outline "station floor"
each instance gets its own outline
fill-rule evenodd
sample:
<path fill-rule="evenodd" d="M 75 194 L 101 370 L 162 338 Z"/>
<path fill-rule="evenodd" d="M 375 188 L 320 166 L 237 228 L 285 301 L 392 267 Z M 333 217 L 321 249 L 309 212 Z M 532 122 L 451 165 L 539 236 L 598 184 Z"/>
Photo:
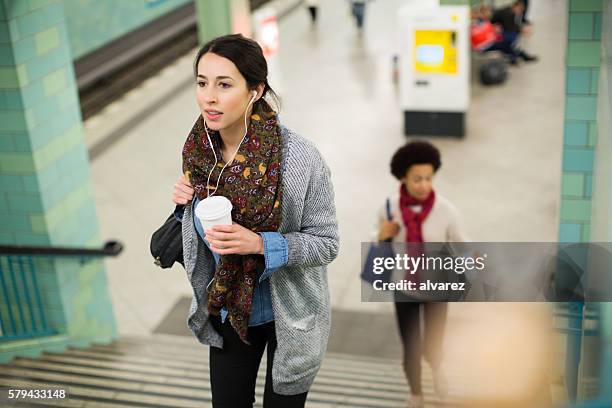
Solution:
<path fill-rule="evenodd" d="M 396 13 L 402 0 L 369 2 L 364 33 L 359 35 L 350 16 L 346 1 L 321 2 L 319 22 L 312 28 L 305 8 L 298 7 L 280 21 L 280 51 L 271 69 L 271 81 L 282 97 L 281 120 L 290 128 L 315 142 L 332 171 L 341 241 L 339 257 L 328 267 L 333 310 L 352 313 L 353 321 L 341 320 L 349 327 L 364 321 L 360 316 L 384 316 L 393 320 L 393 305 L 388 303 L 365 303 L 360 301 L 360 242 L 370 240 L 376 212 L 399 186 L 389 173 L 389 158 L 405 141 L 397 86 L 392 80 L 392 56 L 396 51 Z M 557 240 L 564 99 L 564 53 L 566 42 L 566 2 L 562 0 L 540 0 L 532 5 L 533 34 L 523 42 L 526 49 L 540 57 L 540 62 L 510 68 L 508 82 L 498 87 L 482 87 L 473 74 L 466 138 L 429 138 L 441 151 L 443 164 L 434 181 L 436 191 L 451 200 L 461 212 L 466 232 L 472 241 L 544 242 Z M 192 295 L 183 269 L 161 270 L 153 265 L 148 246 L 151 234 L 172 211 L 171 190 L 181 171 L 181 147 L 198 114 L 191 68 L 193 53 L 184 57 L 85 123 L 88 146 L 96 153 L 91 168 L 102 239 L 120 239 L 127 247 L 120 258 L 107 261 L 108 277 L 120 334 L 147 334 L 153 331 L 181 298 Z M 550 325 L 547 306 L 535 304 L 451 304 L 445 348 L 449 366 L 459 367 L 492 355 L 490 363 L 483 362 L 472 370 L 483 381 L 499 381 L 501 365 L 508 367 L 504 377 L 527 381 L 522 373 L 531 368 L 515 363 L 536 364 L 550 341 L 544 328 Z M 397 347 L 397 332 L 379 334 Z M 508 352 L 496 353 L 500 347 Z"/>

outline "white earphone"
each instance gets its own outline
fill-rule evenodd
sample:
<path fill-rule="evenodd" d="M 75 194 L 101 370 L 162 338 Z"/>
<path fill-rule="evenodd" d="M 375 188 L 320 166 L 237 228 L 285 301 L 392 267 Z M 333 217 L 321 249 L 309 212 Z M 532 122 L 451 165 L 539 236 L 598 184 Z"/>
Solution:
<path fill-rule="evenodd" d="M 206 189 L 207 187 L 207 197 L 214 195 L 218 187 L 221 177 L 222 172 L 224 171 L 228 164 L 232 162 L 240 147 L 244 141 L 246 136 L 248 132 L 247 125 L 247 115 L 249 106 L 255 102 L 257 95 L 257 90 L 253 90 L 251 93 L 252 97 L 247 106 L 244 116 L 245 129 L 245 133 L 238 147 L 232 156 L 231 160 L 228 160 L 221 170 L 218 177 L 216 185 L 212 193 L 210 191 L 208 188 L 210 180 L 212 173 L 218 162 L 218 159 L 214 149 L 209 135 L 207 126 L 205 121 L 204 125 L 208 140 L 210 146 L 213 152 L 215 159 L 215 163 L 212 167 L 208 175 L 207 180 Z"/>

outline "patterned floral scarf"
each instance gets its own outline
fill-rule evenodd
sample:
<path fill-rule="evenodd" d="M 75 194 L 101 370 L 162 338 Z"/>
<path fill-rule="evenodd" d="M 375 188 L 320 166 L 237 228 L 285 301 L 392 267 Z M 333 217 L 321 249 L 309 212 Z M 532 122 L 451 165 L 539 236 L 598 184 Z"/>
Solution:
<path fill-rule="evenodd" d="M 233 205 L 232 220 L 236 223 L 255 232 L 277 231 L 280 225 L 282 192 L 281 183 L 282 140 L 276 114 L 265 101 L 261 100 L 255 106 L 251 119 L 248 132 L 233 161 L 223 172 L 215 195 L 223 196 L 229 199 Z M 249 318 L 251 313 L 254 287 L 258 278 L 258 270 L 264 266 L 264 258 L 260 255 L 222 255 L 215 271 L 214 280 L 208 299 L 208 309 L 211 315 L 219 315 L 222 308 L 226 307 L 231 325 L 246 344 Z M 206 185 L 208 174 L 214 165 L 215 159 L 204 128 L 204 121 L 201 115 L 191 130 L 183 149 L 183 172 L 187 171 L 191 172 L 191 182 L 199 199 L 205 199 L 207 195 Z M 210 178 L 211 193 L 219 177 L 221 168 L 225 165 L 221 153 L 219 132 L 209 130 L 209 134 L 219 161 Z"/>

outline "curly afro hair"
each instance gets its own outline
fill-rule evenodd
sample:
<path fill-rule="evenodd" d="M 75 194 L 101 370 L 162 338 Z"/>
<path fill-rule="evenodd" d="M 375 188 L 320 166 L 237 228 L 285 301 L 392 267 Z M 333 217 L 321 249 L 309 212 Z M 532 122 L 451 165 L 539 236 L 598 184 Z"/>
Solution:
<path fill-rule="evenodd" d="M 391 168 L 391 172 L 399 181 L 403 178 L 412 165 L 419 164 L 432 164 L 435 173 L 441 166 L 440 154 L 439 150 L 429 142 L 423 141 L 413 141 L 406 144 L 396 151 L 391 160 L 390 166 Z"/>

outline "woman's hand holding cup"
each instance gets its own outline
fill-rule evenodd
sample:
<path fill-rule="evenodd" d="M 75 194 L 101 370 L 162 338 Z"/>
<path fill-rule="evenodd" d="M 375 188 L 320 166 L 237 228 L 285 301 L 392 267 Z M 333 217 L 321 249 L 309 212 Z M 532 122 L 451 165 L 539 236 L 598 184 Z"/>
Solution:
<path fill-rule="evenodd" d="M 264 249 L 263 238 L 258 234 L 238 224 L 234 223 L 231 225 L 216 225 L 211 228 L 205 230 L 205 239 L 210 245 L 211 250 L 221 255 L 235 254 L 242 255 L 255 254 L 264 255 Z"/>

